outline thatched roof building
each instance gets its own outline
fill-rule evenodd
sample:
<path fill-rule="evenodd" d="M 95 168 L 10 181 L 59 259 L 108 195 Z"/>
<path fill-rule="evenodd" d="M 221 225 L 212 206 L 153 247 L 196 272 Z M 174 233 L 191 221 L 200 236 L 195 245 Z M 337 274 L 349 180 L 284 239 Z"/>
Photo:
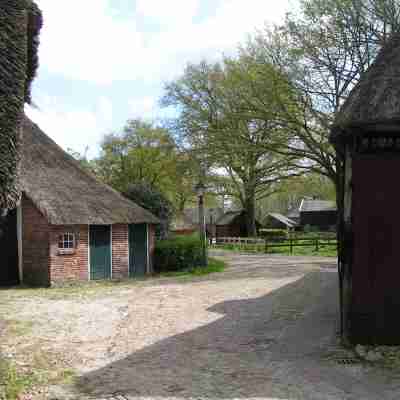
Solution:
<path fill-rule="evenodd" d="M 0 251 L 2 258 L 0 265 L 0 285 L 21 282 L 33 285 L 48 285 L 73 280 L 88 280 L 118 278 L 142 275 L 152 272 L 155 243 L 155 225 L 160 222 L 154 215 L 100 182 L 82 168 L 78 161 L 65 152 L 33 123 L 25 117 L 22 124 L 23 132 L 21 166 L 21 186 L 22 196 L 17 208 L 10 211 L 4 221 L 0 238 Z"/>
<path fill-rule="evenodd" d="M 331 139 L 335 144 L 340 136 L 345 137 L 352 129 L 357 128 L 379 130 L 384 125 L 386 131 L 390 129 L 390 125 L 393 124 L 393 129 L 399 129 L 394 124 L 400 122 L 400 35 L 396 33 L 381 50 L 373 64 L 361 78 L 350 94 L 337 116 L 334 122 L 331 135 Z"/>
<path fill-rule="evenodd" d="M 151 213 L 124 197 L 108 186 L 99 182 L 89 173 L 84 170 L 75 159 L 65 152 L 33 123 L 26 117 L 23 122 L 22 160 L 21 167 L 21 183 L 23 191 L 52 225 L 76 225 L 80 224 L 93 225 L 110 225 L 120 223 L 151 223 L 156 224 L 160 221 Z"/>
<path fill-rule="evenodd" d="M 38 66 L 38 55 L 39 33 L 42 26 L 42 19 L 41 12 L 32 0 L 2 0 L 0 10 L 0 150 L 0 209 L 11 209 L 15 207 L 20 197 L 17 174 L 19 157 L 20 126 L 23 116 L 24 102 L 30 102 L 30 87 Z"/>

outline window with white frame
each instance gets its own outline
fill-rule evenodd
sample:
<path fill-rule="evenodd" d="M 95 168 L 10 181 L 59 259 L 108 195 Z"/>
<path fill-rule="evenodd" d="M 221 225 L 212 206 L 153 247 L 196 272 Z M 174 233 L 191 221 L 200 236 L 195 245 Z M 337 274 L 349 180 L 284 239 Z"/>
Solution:
<path fill-rule="evenodd" d="M 58 248 L 61 250 L 73 250 L 75 247 L 75 234 L 73 233 L 66 233 L 59 235 Z"/>

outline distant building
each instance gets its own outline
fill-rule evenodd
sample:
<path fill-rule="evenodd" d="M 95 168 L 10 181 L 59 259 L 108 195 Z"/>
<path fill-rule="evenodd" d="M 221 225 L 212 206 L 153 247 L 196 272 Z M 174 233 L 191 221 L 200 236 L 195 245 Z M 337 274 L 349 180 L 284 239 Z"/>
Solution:
<path fill-rule="evenodd" d="M 224 214 L 221 218 L 217 220 L 216 225 L 216 237 L 246 237 L 248 236 L 246 220 L 246 212 L 243 210 L 239 210 L 237 211 L 229 211 Z M 256 220 L 256 227 L 257 231 L 262 227 L 261 223 Z"/>
<path fill-rule="evenodd" d="M 317 228 L 322 231 L 328 230 L 332 230 L 336 229 L 337 219 L 337 207 L 335 201 L 317 200 L 312 200 L 304 199 L 301 203 L 299 210 L 300 218 L 300 225 L 303 229 L 306 226 Z"/>
<path fill-rule="evenodd" d="M 199 224 L 199 212 L 198 208 L 193 208 L 189 209 L 186 209 L 182 212 L 177 214 L 174 218 L 171 225 L 171 232 L 180 235 L 188 235 L 192 234 L 198 230 Z M 206 233 L 208 237 L 216 237 L 216 221 L 221 218 L 224 214 L 223 208 L 207 208 L 204 210 L 206 227 Z"/>

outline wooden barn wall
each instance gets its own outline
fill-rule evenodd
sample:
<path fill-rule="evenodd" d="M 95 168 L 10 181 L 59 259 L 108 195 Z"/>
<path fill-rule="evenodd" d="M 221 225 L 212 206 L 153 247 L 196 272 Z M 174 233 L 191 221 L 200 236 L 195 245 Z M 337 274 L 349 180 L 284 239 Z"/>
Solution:
<path fill-rule="evenodd" d="M 319 211 L 317 212 L 301 212 L 300 220 L 303 227 L 307 225 L 317 227 L 322 230 L 329 230 L 336 227 L 337 221 L 337 211 Z"/>
<path fill-rule="evenodd" d="M 352 341 L 367 344 L 379 343 L 390 344 L 400 344 L 400 324 L 398 320 L 398 311 L 400 307 L 400 297 L 399 284 L 400 280 L 398 230 L 400 223 L 400 215 L 398 211 L 400 202 L 400 188 L 393 184 L 393 171 L 397 170 L 400 164 L 398 157 L 391 157 L 385 153 L 385 157 L 379 156 L 363 156 L 353 159 L 353 181 L 352 214 L 354 237 L 354 246 L 352 276 L 352 289 L 351 330 Z"/>

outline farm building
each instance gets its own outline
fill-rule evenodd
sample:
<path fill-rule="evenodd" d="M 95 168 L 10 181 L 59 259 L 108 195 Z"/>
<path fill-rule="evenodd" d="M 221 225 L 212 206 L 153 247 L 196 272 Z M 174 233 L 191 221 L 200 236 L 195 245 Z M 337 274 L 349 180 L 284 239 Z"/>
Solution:
<path fill-rule="evenodd" d="M 2 222 L 0 245 L 2 256 L 0 279 L 3 283 L 13 283 L 17 281 L 32 285 L 48 286 L 54 283 L 71 280 L 88 280 L 118 278 L 145 274 L 151 271 L 155 226 L 159 221 L 155 216 L 124 197 L 109 187 L 99 182 L 91 175 L 82 169 L 77 161 L 67 154 L 34 124 L 25 117 L 23 124 L 21 175 L 22 198 L 17 209 L 11 212 Z"/>
<path fill-rule="evenodd" d="M 280 229 L 288 229 L 288 230 L 296 228 L 298 226 L 297 222 L 296 222 L 281 214 L 277 213 L 269 213 L 266 218 L 264 224 L 265 228 Z"/>
<path fill-rule="evenodd" d="M 171 232 L 176 235 L 190 235 L 198 231 L 198 226 L 191 221 L 184 212 L 180 212 L 182 213 L 177 213 L 174 217 L 171 223 Z"/>
<path fill-rule="evenodd" d="M 300 223 L 301 227 L 310 226 L 322 231 L 330 230 L 334 230 L 336 228 L 337 220 L 337 208 L 335 202 L 331 201 L 321 200 L 310 200 L 304 199 L 301 204 L 299 209 L 300 215 Z"/>
<path fill-rule="evenodd" d="M 343 165 L 344 173 L 339 201 L 343 206 L 340 213 L 339 234 L 340 241 L 339 254 L 339 276 L 340 280 L 342 336 L 353 344 L 384 345 L 400 345 L 400 327 L 399 320 L 400 298 L 399 283 L 400 277 L 398 245 L 398 239 L 400 191 L 396 183 L 397 171 L 400 165 L 400 87 L 398 79 L 400 72 L 400 36 L 397 32 L 385 43 L 370 68 L 363 74 L 343 105 L 334 122 L 330 138 L 335 147 Z"/>
<path fill-rule="evenodd" d="M 186 209 L 182 212 L 177 214 L 173 220 L 172 225 L 171 231 L 176 234 L 184 235 L 185 234 L 191 234 L 199 230 L 199 212 L 198 208 L 192 208 L 190 209 Z M 215 237 L 216 233 L 216 221 L 224 215 L 223 208 L 205 208 L 204 212 L 206 227 L 206 231 L 207 237 Z"/>
<path fill-rule="evenodd" d="M 216 237 L 248 237 L 246 222 L 246 214 L 244 210 L 240 210 L 238 211 L 228 211 L 217 220 L 216 225 Z M 262 226 L 259 221 L 256 221 L 256 226 L 257 232 Z"/>

